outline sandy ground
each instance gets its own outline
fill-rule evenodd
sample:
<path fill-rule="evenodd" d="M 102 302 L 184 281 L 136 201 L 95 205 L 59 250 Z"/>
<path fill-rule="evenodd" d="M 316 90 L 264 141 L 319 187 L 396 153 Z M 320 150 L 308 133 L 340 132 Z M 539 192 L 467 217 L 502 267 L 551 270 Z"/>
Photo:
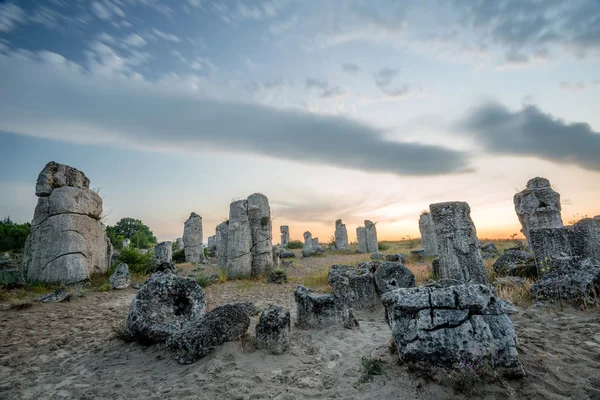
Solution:
<path fill-rule="evenodd" d="M 461 394 L 415 375 L 399 364 L 389 350 L 391 333 L 384 321 L 382 309 L 371 312 L 356 312 L 361 327 L 356 330 L 333 327 L 322 330 L 301 330 L 293 328 L 290 349 L 278 357 L 254 348 L 249 342 L 236 341 L 227 343 L 208 356 L 190 365 L 180 365 L 173 361 L 168 350 L 161 346 L 144 347 L 134 343 L 125 343 L 115 337 L 113 329 L 124 324 L 135 289 L 103 293 L 93 292 L 65 303 L 41 304 L 22 310 L 0 311 L 0 399 L 151 399 L 155 398 L 206 399 L 427 399 L 463 398 Z M 600 399 L 600 313 L 566 308 L 537 307 L 524 310 L 512 316 L 519 338 L 519 349 L 527 376 L 523 379 L 488 385 L 478 398 L 501 399 Z M 209 308 L 235 301 L 252 301 L 261 308 L 277 303 L 290 309 L 295 321 L 294 284 L 272 285 L 257 282 L 250 284 L 228 282 L 205 289 Z M 385 360 L 384 374 L 367 383 L 358 384 L 362 372 L 361 359 L 364 355 Z M 252 320 L 249 336 L 254 335 L 256 316 Z"/>

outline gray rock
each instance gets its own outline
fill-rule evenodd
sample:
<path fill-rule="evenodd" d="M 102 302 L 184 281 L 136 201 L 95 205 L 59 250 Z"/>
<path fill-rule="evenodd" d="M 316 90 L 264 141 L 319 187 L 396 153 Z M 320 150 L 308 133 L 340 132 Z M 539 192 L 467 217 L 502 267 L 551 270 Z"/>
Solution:
<path fill-rule="evenodd" d="M 252 231 L 248 215 L 248 200 L 239 200 L 231 203 L 230 208 L 228 239 L 227 268 L 229 272 L 229 277 L 233 279 L 242 278 L 248 278 L 252 276 Z"/>
<path fill-rule="evenodd" d="M 376 228 L 376 224 L 369 220 L 365 220 L 364 223 L 366 231 L 367 251 L 372 253 L 378 251 L 378 241 Z"/>
<path fill-rule="evenodd" d="M 346 226 L 347 225 L 343 224 L 341 219 L 335 220 L 335 246 L 337 250 L 349 250 L 348 241 L 348 236 Z"/>
<path fill-rule="evenodd" d="M 302 251 L 303 257 L 309 257 L 315 254 L 315 251 L 313 245 L 313 240 L 312 235 L 310 232 L 306 231 L 303 235 L 304 241 L 304 245 Z"/>
<path fill-rule="evenodd" d="M 515 276 L 522 277 L 537 278 L 538 271 L 535 258 L 530 254 L 524 251 L 507 251 L 500 256 L 492 266 L 493 270 L 500 276 Z"/>
<path fill-rule="evenodd" d="M 328 274 L 328 284 L 333 288 L 334 300 L 339 307 L 346 309 L 368 309 L 377 306 L 377 299 L 374 282 L 369 270 L 342 265 L 333 265 Z"/>
<path fill-rule="evenodd" d="M 593 218 L 583 218 L 572 226 L 571 247 L 574 255 L 595 260 L 600 262 L 600 215 Z"/>
<path fill-rule="evenodd" d="M 185 257 L 186 262 L 195 263 L 202 263 L 206 265 L 207 261 L 204 254 L 203 239 L 202 217 L 194 212 L 192 212 L 184 225 L 184 230 L 183 237 Z"/>
<path fill-rule="evenodd" d="M 440 277 L 440 264 L 439 259 L 434 259 L 432 262 L 431 266 L 431 270 L 433 278 L 435 279 L 439 279 Z"/>
<path fill-rule="evenodd" d="M 249 196 L 247 202 L 248 216 L 252 234 L 252 265 L 251 276 L 257 277 L 263 275 L 273 267 L 272 230 L 272 224 L 270 208 L 268 199 L 264 194 L 256 193 Z"/>
<path fill-rule="evenodd" d="M 125 289 L 131 285 L 131 276 L 129 270 L 128 265 L 124 263 L 120 263 L 116 268 L 109 278 L 109 282 L 112 288 L 117 290 L 121 289 Z"/>
<path fill-rule="evenodd" d="M 289 227 L 286 225 L 282 225 L 284 226 L 280 226 L 281 240 L 281 246 L 282 248 L 286 248 L 289 242 Z"/>
<path fill-rule="evenodd" d="M 425 213 L 420 216 L 419 221 L 419 228 L 421 235 L 422 246 L 424 250 L 426 256 L 437 256 L 437 241 L 434 224 L 430 213 Z"/>
<path fill-rule="evenodd" d="M 516 349 L 516 335 L 512 323 L 499 304 L 494 290 L 487 285 L 475 284 L 470 285 L 463 284 L 455 286 L 437 287 L 429 286 L 394 290 L 383 295 L 382 302 L 386 308 L 386 316 L 392 332 L 400 361 L 429 372 L 433 366 L 452 367 L 457 361 L 457 355 L 464 363 L 485 363 L 508 375 L 522 376 L 523 372 Z"/>
<path fill-rule="evenodd" d="M 544 299 L 556 299 L 573 301 L 577 303 L 594 304 L 598 303 L 598 295 L 600 292 L 600 263 L 589 259 L 585 259 L 581 260 L 576 257 L 565 257 L 561 258 L 552 259 L 548 266 L 550 270 L 536 282 L 532 286 L 530 290 L 533 296 Z"/>
<path fill-rule="evenodd" d="M 137 290 L 141 289 L 142 286 L 143 288 L 143 284 L 139 282 L 137 283 L 133 283 L 132 286 L 133 289 L 137 289 Z"/>
<path fill-rule="evenodd" d="M 312 250 L 316 253 L 321 251 L 321 248 L 319 244 L 319 239 L 317 238 L 312 238 Z"/>
<path fill-rule="evenodd" d="M 91 275 L 106 273 L 110 263 L 110 247 L 106 235 L 104 225 L 99 221 L 102 210 L 102 199 L 93 191 L 88 189 L 89 181 L 82 172 L 68 166 L 50 162 L 39 175 L 36 191 L 40 197 L 35 210 L 31 232 L 26 241 L 21 271 L 25 280 L 29 282 L 41 282 L 71 284 L 87 280 Z"/>
<path fill-rule="evenodd" d="M 167 262 L 172 261 L 172 242 L 170 241 L 166 241 L 157 244 L 154 249 L 155 253 L 155 258 L 159 263 L 162 262 Z"/>
<path fill-rule="evenodd" d="M 290 311 L 278 306 L 271 306 L 262 312 L 258 323 L 256 326 L 256 340 L 257 348 L 262 349 L 267 349 L 277 355 L 281 354 L 289 348 L 291 325 Z"/>
<path fill-rule="evenodd" d="M 384 262 L 374 271 L 374 281 L 376 290 L 379 296 L 381 296 L 386 293 L 401 288 L 411 288 L 415 286 L 416 282 L 414 274 L 406 267 L 399 262 Z"/>
<path fill-rule="evenodd" d="M 282 260 L 281 262 L 281 266 L 283 269 L 287 269 L 292 267 L 292 260 L 286 261 L 287 260 Z"/>
<path fill-rule="evenodd" d="M 481 254 L 483 259 L 490 259 L 495 257 L 498 256 L 498 251 L 496 247 L 493 243 L 489 242 L 485 243 L 480 246 Z"/>
<path fill-rule="evenodd" d="M 508 315 L 513 315 L 518 313 L 519 311 L 517 307 L 512 304 L 509 300 L 500 298 L 497 298 L 497 301 L 500 306 L 504 312 Z"/>
<path fill-rule="evenodd" d="M 236 340 L 245 334 L 250 324 L 250 320 L 249 316 L 251 304 L 247 303 L 235 303 L 218 307 L 207 313 L 201 318 L 191 320 L 188 324 L 169 338 L 167 343 L 173 354 L 174 359 L 181 364 L 189 364 L 211 353 L 219 346 L 228 341 Z"/>
<path fill-rule="evenodd" d="M 504 277 L 499 277 L 494 280 L 493 285 L 497 287 L 515 287 L 524 286 L 527 282 L 526 280 L 520 277 L 516 276 L 506 276 Z"/>
<path fill-rule="evenodd" d="M 378 250 L 370 255 L 370 259 L 373 260 L 381 260 L 385 259 L 385 255 L 381 253 Z"/>
<path fill-rule="evenodd" d="M 50 161 L 40 173 L 37 180 L 35 194 L 39 197 L 43 197 L 48 196 L 52 193 L 53 189 L 67 186 L 80 188 L 89 189 L 90 180 L 85 175 L 83 172 L 69 166 Z"/>
<path fill-rule="evenodd" d="M 145 285 L 140 288 L 132 302 L 126 324 L 127 329 L 136 341 L 143 344 L 148 344 L 166 341 L 171 336 L 186 326 L 192 321 L 202 318 L 206 311 L 206 303 L 203 289 L 191 278 L 158 272 L 151 275 Z"/>
<path fill-rule="evenodd" d="M 154 259 L 152 262 L 152 273 L 154 273 L 158 272 L 176 274 L 177 269 L 175 263 L 171 261 L 163 261 Z"/>
<path fill-rule="evenodd" d="M 207 248 L 210 248 L 215 247 L 215 243 L 214 242 L 215 238 L 213 236 L 209 236 L 207 240 Z"/>
<path fill-rule="evenodd" d="M 296 256 L 294 252 L 290 250 L 284 249 L 282 248 L 280 251 L 279 256 L 281 259 L 290 258 L 295 258 Z"/>
<path fill-rule="evenodd" d="M 420 249 L 415 249 L 410 251 L 411 255 L 417 258 L 418 259 L 420 259 L 426 256 L 425 251 L 423 248 L 418 248 Z"/>
<path fill-rule="evenodd" d="M 225 221 L 220 224 L 216 227 L 216 236 L 217 256 L 219 260 L 218 264 L 220 268 L 224 268 L 227 266 L 228 244 L 229 225 L 229 221 Z"/>
<path fill-rule="evenodd" d="M 185 246 L 184 245 L 183 238 L 177 238 L 176 241 L 176 247 L 178 251 L 184 250 Z"/>
<path fill-rule="evenodd" d="M 356 230 L 358 245 L 358 251 L 361 253 L 367 253 L 368 251 L 367 238 L 367 231 L 365 227 L 357 227 Z"/>
<path fill-rule="evenodd" d="M 351 313 L 341 305 L 337 305 L 333 295 L 327 294 L 316 294 L 309 291 L 306 287 L 300 285 L 295 288 L 294 295 L 297 307 L 297 326 L 305 328 L 322 328 L 334 325 L 342 325 L 347 324 L 350 318 L 352 318 Z"/>
<path fill-rule="evenodd" d="M 270 283 L 275 283 L 279 284 L 286 283 L 287 281 L 287 275 L 285 271 L 280 269 L 274 269 L 276 270 L 271 270 L 268 275 L 267 282 Z"/>
<path fill-rule="evenodd" d="M 430 204 L 430 210 L 436 233 L 441 278 L 447 278 L 476 283 L 488 283 L 487 273 L 479 249 L 479 241 L 476 235 L 476 229 L 470 217 L 470 206 L 465 202 L 449 202 L 445 203 Z"/>
<path fill-rule="evenodd" d="M 275 268 L 279 267 L 280 263 L 280 251 L 279 247 L 275 246 L 273 248 L 272 255 L 273 259 L 272 260 L 272 267 Z"/>
<path fill-rule="evenodd" d="M 70 300 L 70 296 L 66 290 L 66 289 L 62 287 L 57 289 L 53 292 L 52 293 L 35 298 L 35 300 L 40 302 L 47 303 L 59 302 L 66 301 L 64 300 L 69 301 Z"/>
<path fill-rule="evenodd" d="M 553 190 L 548 180 L 544 178 L 537 177 L 528 181 L 526 189 L 516 194 L 513 199 L 516 213 L 522 226 L 521 232 L 526 236 L 530 250 L 532 247 L 530 240 L 530 231 L 534 229 L 549 228 L 561 228 L 563 224 L 561 216 L 561 211 L 560 194 Z"/>
<path fill-rule="evenodd" d="M 406 262 L 408 257 L 406 254 L 402 253 L 397 253 L 399 254 L 389 254 L 385 255 L 385 260 L 387 261 L 404 263 Z"/>

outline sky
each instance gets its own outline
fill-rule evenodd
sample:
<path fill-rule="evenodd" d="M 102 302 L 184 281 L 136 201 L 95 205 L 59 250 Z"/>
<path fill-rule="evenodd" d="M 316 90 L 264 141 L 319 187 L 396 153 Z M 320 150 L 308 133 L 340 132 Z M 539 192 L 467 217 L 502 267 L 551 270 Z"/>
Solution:
<path fill-rule="evenodd" d="M 520 230 L 512 199 L 533 176 L 547 177 L 562 197 L 564 223 L 600 213 L 600 55 L 600 0 L 372 0 L 366 1 L 220 0 L 57 0 L 38 1 L 0 0 L 0 218 L 9 215 L 16 222 L 31 221 L 36 203 L 35 180 L 46 163 L 53 160 L 83 170 L 104 200 L 104 223 L 111 225 L 123 217 L 141 218 L 161 241 L 182 237 L 183 224 L 192 211 L 202 215 L 205 240 L 228 215 L 230 203 L 259 191 L 270 199 L 275 243 L 279 241 L 279 225 L 289 225 L 291 238 L 300 240 L 307 229 L 325 243 L 334 233 L 336 219 L 343 218 L 351 241 L 356 241 L 355 228 L 368 219 L 376 222 L 380 241 L 419 237 L 418 217 L 432 202 L 468 201 L 479 238 L 506 238 Z"/>

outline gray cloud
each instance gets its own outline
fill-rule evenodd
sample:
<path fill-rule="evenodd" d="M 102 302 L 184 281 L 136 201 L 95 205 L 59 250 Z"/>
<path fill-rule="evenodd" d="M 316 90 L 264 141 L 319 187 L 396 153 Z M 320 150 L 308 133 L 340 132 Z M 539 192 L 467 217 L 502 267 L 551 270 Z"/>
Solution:
<path fill-rule="evenodd" d="M 357 64 L 351 63 L 344 63 L 340 65 L 343 71 L 354 75 L 358 74 L 361 70 L 361 69 Z"/>
<path fill-rule="evenodd" d="M 593 81 L 588 82 L 576 81 L 578 82 L 561 81 L 559 84 L 562 89 L 570 90 L 575 91 L 579 91 L 594 87 L 600 87 L 600 80 L 595 80 Z"/>
<path fill-rule="evenodd" d="M 251 153 L 274 158 L 334 166 L 373 172 L 382 172 L 400 175 L 436 175 L 462 172 L 467 169 L 467 155 L 442 147 L 386 140 L 384 136 L 387 132 L 348 118 L 291 110 L 277 109 L 255 104 L 218 101 L 168 85 L 118 77 L 95 76 L 85 72 L 78 66 L 59 57 L 51 58 L 53 63 L 0 55 L 0 67 L 4 72 L 0 77 L 3 94 L 0 98 L 0 130 L 41 137 L 90 143 L 101 143 L 186 151 L 193 151 L 213 148 L 236 153 Z"/>
<path fill-rule="evenodd" d="M 600 171 L 600 132 L 593 131 L 588 123 L 568 123 L 543 112 L 539 108 L 529 105 L 518 111 L 514 112 L 501 105 L 493 103 L 489 103 L 470 111 L 466 118 L 459 123 L 457 127 L 475 136 L 488 152 L 512 155 L 534 156 L 550 161 L 563 164 L 573 164 L 592 171 Z"/>
<path fill-rule="evenodd" d="M 407 84 L 403 84 L 398 86 L 393 86 L 393 82 L 397 75 L 399 74 L 400 70 L 399 68 L 391 69 L 393 68 L 384 68 L 380 70 L 375 72 L 374 75 L 375 83 L 383 93 L 391 97 L 400 97 L 408 95 L 411 91 L 411 87 Z"/>
<path fill-rule="evenodd" d="M 306 89 L 315 89 L 320 91 L 320 98 L 330 98 L 339 96 L 343 95 L 347 93 L 347 91 L 339 86 L 335 86 L 331 87 L 329 83 L 315 79 L 306 79 Z"/>

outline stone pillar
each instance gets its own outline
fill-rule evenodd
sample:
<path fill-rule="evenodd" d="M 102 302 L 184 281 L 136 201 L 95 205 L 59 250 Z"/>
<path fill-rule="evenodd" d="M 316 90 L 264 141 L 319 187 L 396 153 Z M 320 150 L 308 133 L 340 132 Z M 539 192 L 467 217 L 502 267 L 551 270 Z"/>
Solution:
<path fill-rule="evenodd" d="M 207 242 L 207 246 L 209 249 L 215 247 L 215 237 L 213 236 L 209 236 Z"/>
<path fill-rule="evenodd" d="M 336 249 L 339 250 L 349 250 L 348 243 L 348 238 L 346 226 L 347 225 L 343 224 L 341 219 L 337 219 L 335 223 L 336 227 L 335 231 L 335 235 Z"/>
<path fill-rule="evenodd" d="M 249 278 L 252 274 L 252 231 L 248 214 L 248 200 L 239 200 L 231 203 L 230 208 L 228 233 L 227 254 L 227 266 L 229 278 Z"/>
<path fill-rule="evenodd" d="M 421 215 L 419 219 L 419 227 L 421 235 L 422 245 L 426 256 L 437 256 L 437 245 L 435 229 L 433 223 L 430 213 L 426 213 Z"/>
<path fill-rule="evenodd" d="M 377 236 L 376 225 L 372 222 L 366 219 L 364 222 L 366 230 L 367 247 L 367 251 L 371 253 L 378 252 L 378 241 Z"/>
<path fill-rule="evenodd" d="M 514 199 L 515 210 L 520 222 L 522 226 L 521 232 L 526 236 L 529 246 L 531 249 L 530 231 L 534 229 L 557 228 L 563 227 L 561 212 L 560 194 L 553 190 L 548 180 L 544 178 L 537 177 L 528 181 L 525 190 L 515 194 Z"/>
<path fill-rule="evenodd" d="M 225 221 L 220 224 L 216 227 L 216 236 L 217 256 L 219 260 L 218 264 L 220 268 L 225 268 L 227 265 L 228 239 L 229 221 Z"/>
<path fill-rule="evenodd" d="M 312 248 L 312 236 L 311 232 L 306 231 L 303 235 L 304 241 L 304 246 L 307 247 L 307 246 L 311 248 Z"/>
<path fill-rule="evenodd" d="M 368 252 L 367 239 L 367 232 L 365 227 L 357 227 L 356 230 L 358 244 L 359 252 L 362 253 L 366 253 Z"/>
<path fill-rule="evenodd" d="M 247 202 L 248 214 L 252 235 L 252 276 L 259 276 L 264 274 L 273 267 L 272 230 L 272 225 L 270 208 L 268 199 L 264 194 L 256 193 L 249 196 Z"/>
<path fill-rule="evenodd" d="M 282 225 L 284 226 L 280 226 L 281 240 L 281 246 L 282 248 L 286 248 L 289 242 L 289 227 L 286 225 Z"/>
<path fill-rule="evenodd" d="M 182 238 L 177 238 L 176 241 L 176 246 L 178 251 L 184 250 L 184 243 Z"/>
<path fill-rule="evenodd" d="M 453 279 L 465 282 L 488 284 L 487 272 L 483 263 L 479 248 L 479 241 L 476 235 L 476 229 L 470 217 L 470 206 L 465 202 L 448 202 L 442 203 L 430 204 L 430 211 L 436 234 L 441 279 Z"/>
<path fill-rule="evenodd" d="M 204 255 L 202 222 L 202 217 L 194 212 L 192 212 L 184 225 L 184 232 L 183 237 L 185 257 L 186 262 L 197 263 L 207 263 L 206 259 Z"/>
<path fill-rule="evenodd" d="M 315 251 L 320 251 L 319 239 L 317 238 L 312 238 L 312 250 Z"/>
<path fill-rule="evenodd" d="M 167 241 L 159 243 L 155 246 L 155 257 L 157 261 L 162 262 L 168 262 L 172 261 L 172 242 L 170 241 Z"/>

